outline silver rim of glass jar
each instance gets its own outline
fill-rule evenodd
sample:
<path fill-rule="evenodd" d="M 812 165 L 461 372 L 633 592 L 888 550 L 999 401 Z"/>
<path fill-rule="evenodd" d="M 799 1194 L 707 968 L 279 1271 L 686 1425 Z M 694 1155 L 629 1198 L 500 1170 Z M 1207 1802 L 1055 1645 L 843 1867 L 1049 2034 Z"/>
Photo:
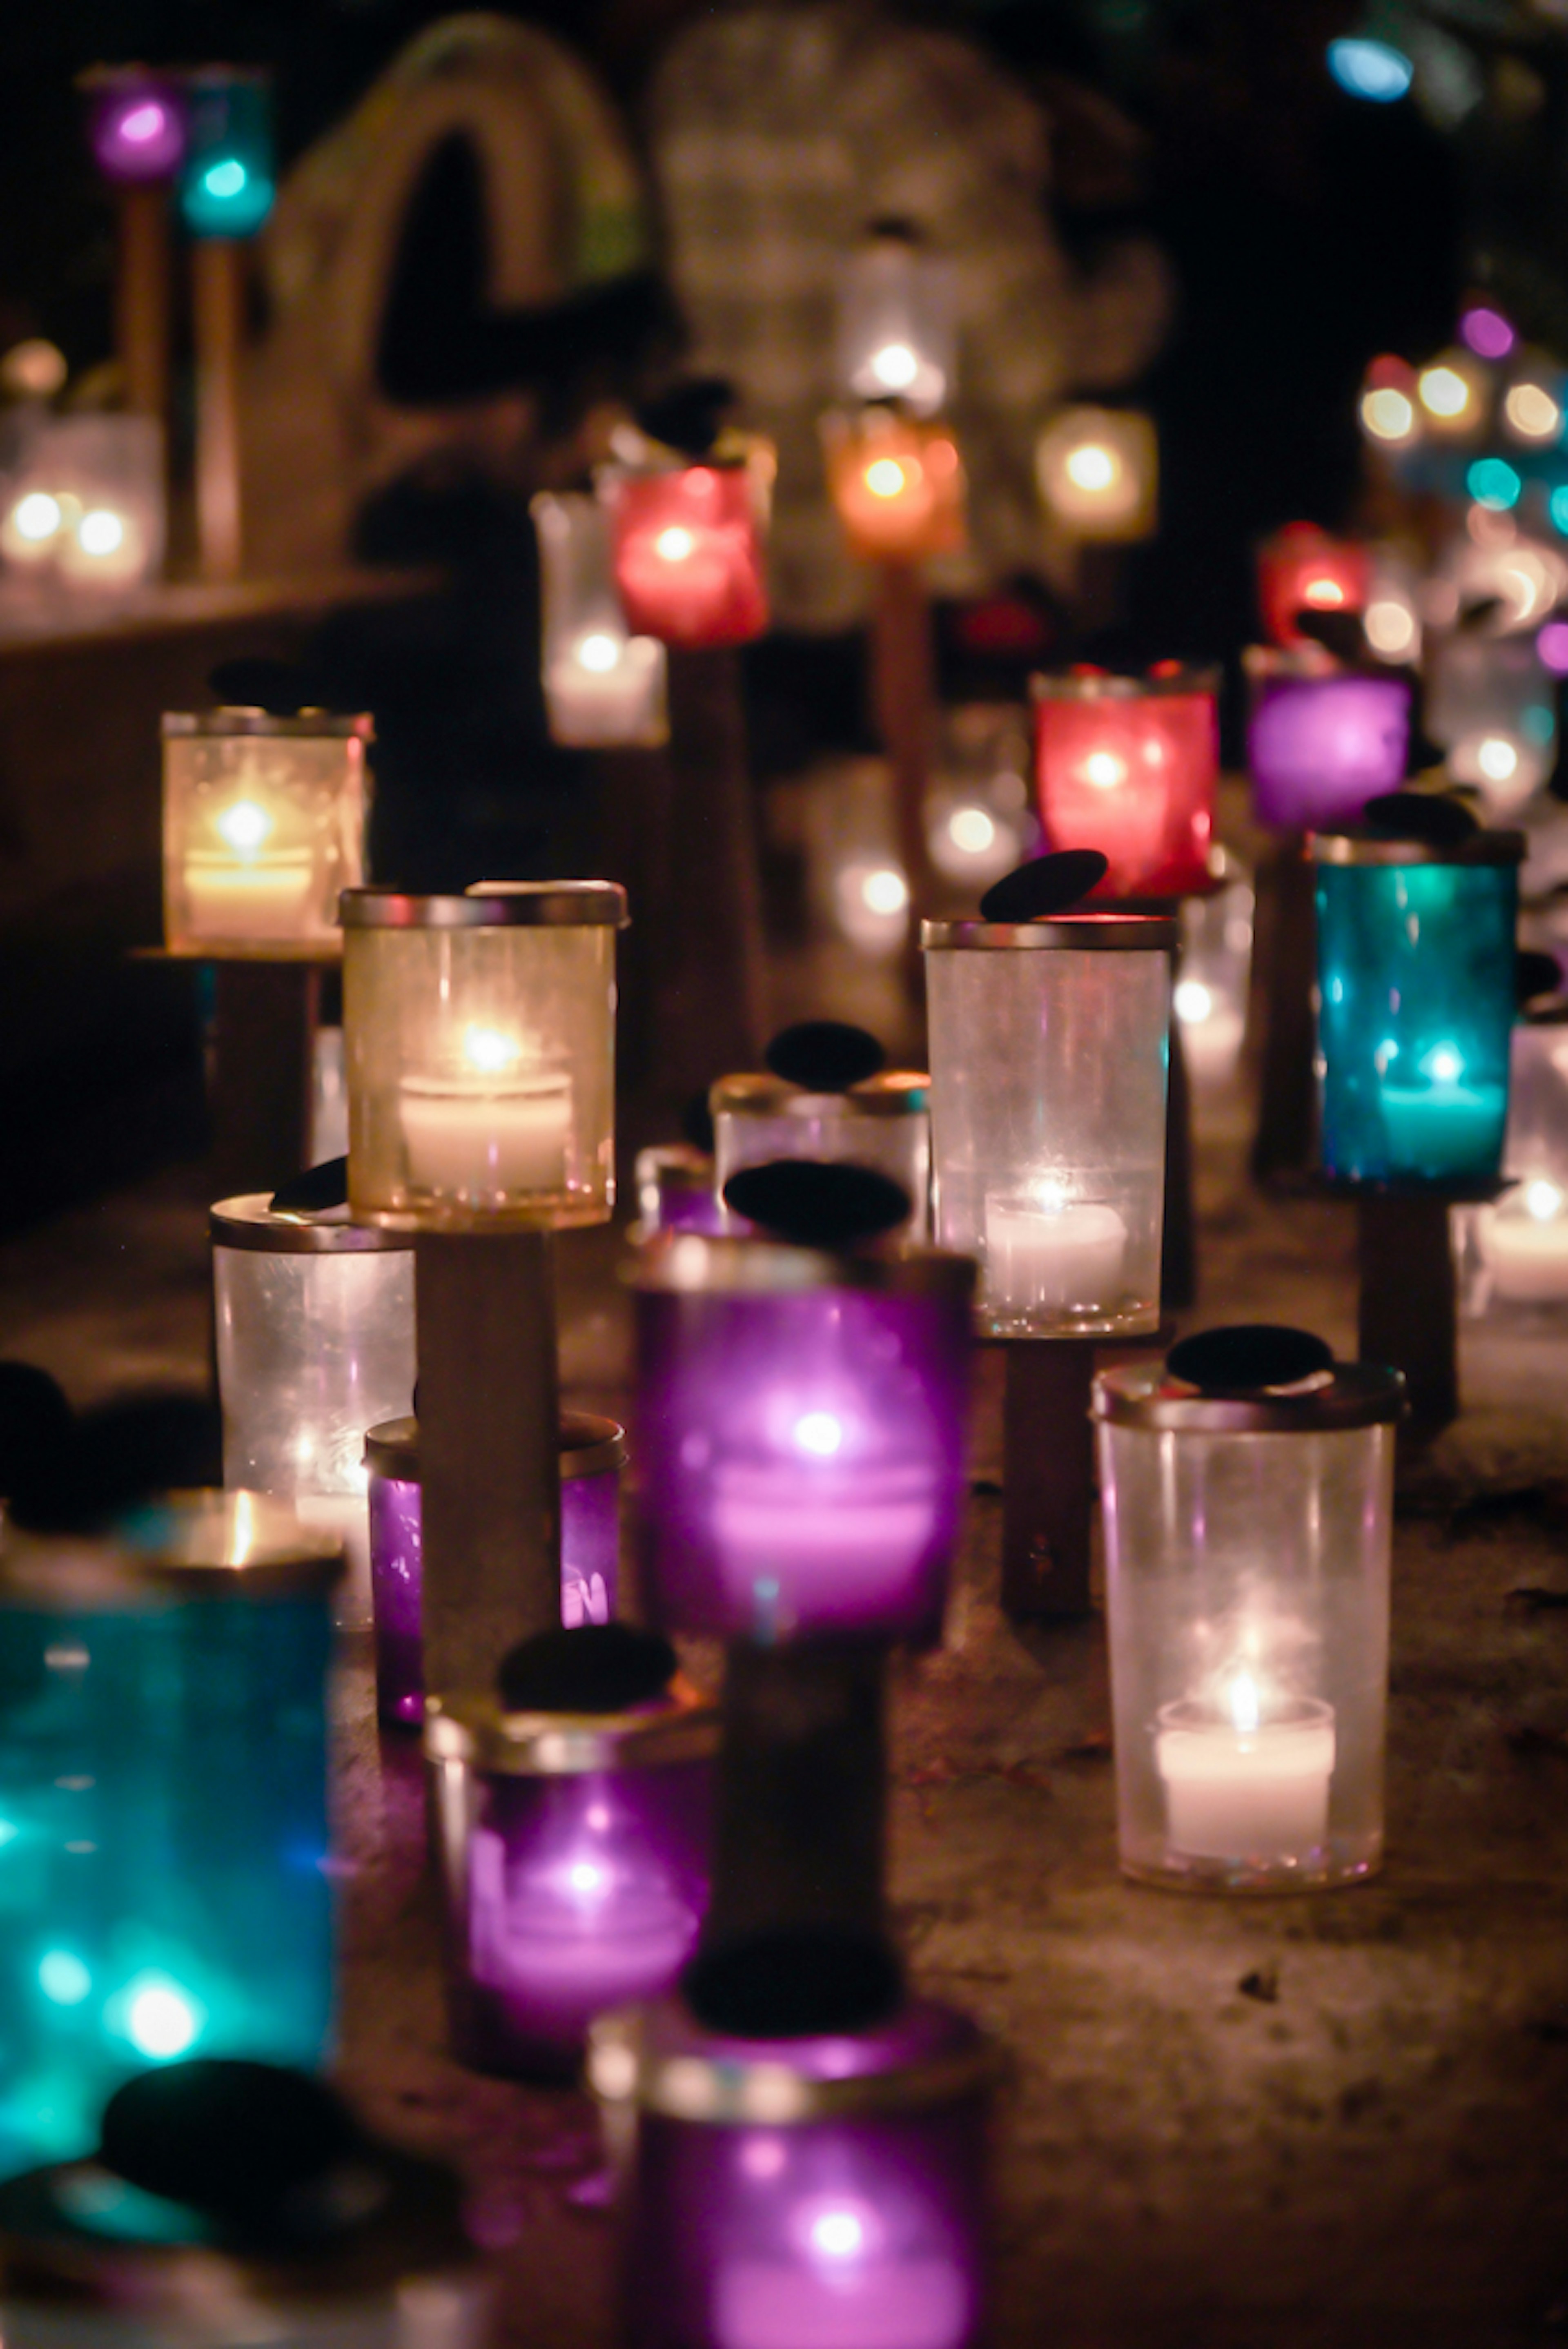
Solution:
<path fill-rule="evenodd" d="M 670 1232 L 655 1236 L 629 1276 L 634 1287 L 651 1292 L 728 1295 L 787 1295 L 836 1289 L 934 1298 L 966 1306 L 973 1295 L 978 1274 L 975 1259 L 939 1249 L 913 1249 L 878 1256 L 841 1255 L 767 1239 Z"/>
<path fill-rule="evenodd" d="M 1030 698 L 1036 701 L 1125 701 L 1148 698 L 1206 695 L 1218 696 L 1221 671 L 1215 667 L 1178 666 L 1160 674 L 1150 673 L 1142 676 L 1099 673 L 1086 675 L 1037 673 L 1029 678 Z"/>
<path fill-rule="evenodd" d="M 10 1534 L 0 1550 L 0 1605 L 48 1612 L 110 1611 L 155 1596 L 176 1599 L 191 1597 L 263 1600 L 326 1593 L 344 1576 L 346 1562 L 342 1543 L 303 1523 L 289 1504 L 260 1494 L 213 1491 L 166 1493 L 99 1536 Z"/>
<path fill-rule="evenodd" d="M 649 1146 L 638 1152 L 634 1164 L 634 1181 L 637 1185 L 656 1183 L 661 1192 L 712 1192 L 716 1164 L 712 1156 L 687 1143 Z"/>
<path fill-rule="evenodd" d="M 925 1113 L 929 1107 L 930 1078 L 928 1073 L 907 1071 L 883 1071 L 841 1092 L 812 1092 L 769 1073 L 738 1074 L 718 1079 L 709 1092 L 709 1108 L 712 1115 L 770 1117 L 784 1116 L 810 1120 L 833 1115 L 877 1120 Z"/>
<path fill-rule="evenodd" d="M 659 2025 L 673 2011 L 657 2006 L 616 2012 L 599 2017 L 590 2028 L 586 2067 L 589 2085 L 602 2102 L 698 2124 L 789 2126 L 838 2116 L 918 2110 L 951 2103 L 991 2085 L 1002 2068 L 996 2045 L 978 2032 L 965 2044 L 878 2071 L 833 2079 L 810 2078 L 782 2060 L 737 2057 L 733 2053 L 706 2054 L 691 2044 L 700 2030 L 679 2007 L 673 2010 L 677 2026 L 668 2045 L 653 2044 Z M 725 2037 L 719 2044 L 732 2051 L 736 2042 Z"/>
<path fill-rule="evenodd" d="M 160 719 L 163 739 L 346 739 L 356 737 L 366 742 L 375 740 L 374 718 L 370 711 L 349 715 L 307 709 L 293 715 L 276 715 L 256 708 L 235 706 L 198 713 L 165 712 Z"/>
<path fill-rule="evenodd" d="M 350 1222 L 346 1208 L 335 1208 L 317 1215 L 282 1215 L 270 1209 L 268 1194 L 242 1195 L 216 1203 L 210 1210 L 210 1233 L 212 1246 L 266 1254 L 335 1254 L 413 1249 L 414 1232 Z"/>
<path fill-rule="evenodd" d="M 1099 1422 L 1166 1433 L 1211 1435 L 1257 1433 L 1311 1433 L 1398 1423 L 1406 1409 L 1406 1381 L 1401 1371 L 1371 1364 L 1340 1364 L 1320 1385 L 1307 1381 L 1298 1390 L 1278 1389 L 1231 1394 L 1208 1393 L 1168 1376 L 1162 1367 L 1127 1365 L 1099 1373 L 1094 1381 L 1091 1413 Z"/>
<path fill-rule="evenodd" d="M 1412 865 L 1486 866 L 1516 865 L 1522 862 L 1527 849 L 1524 835 L 1520 832 L 1480 830 L 1460 843 L 1445 846 L 1412 840 L 1386 840 L 1360 833 L 1308 833 L 1305 843 L 1307 857 L 1315 864 L 1340 866 L 1408 866 Z"/>
<path fill-rule="evenodd" d="M 563 1482 L 624 1469 L 629 1456 L 624 1428 L 607 1416 L 564 1410 L 560 1414 L 561 1440 L 558 1472 Z M 418 1424 L 416 1417 L 407 1415 L 373 1426 L 366 1432 L 364 1462 L 372 1474 L 415 1485 L 420 1481 Z"/>
<path fill-rule="evenodd" d="M 497 1700 L 484 1695 L 427 1699 L 423 1749 L 431 1762 L 461 1764 L 497 1775 L 556 1776 L 661 1767 L 713 1758 L 719 1747 L 718 1709 L 704 1700 L 675 1696 L 660 1710 L 642 1709 L 617 1713 L 508 1713 Z"/>
<path fill-rule="evenodd" d="M 619 885 L 600 881 L 486 884 L 464 895 L 415 895 L 387 888 L 367 887 L 344 891 L 339 897 L 339 922 L 346 931 L 375 928 L 438 930 L 520 927 L 625 927 L 629 921 L 626 893 Z"/>
<path fill-rule="evenodd" d="M 1180 925 L 1174 918 L 1160 916 L 1083 912 L 1044 917 L 1019 924 L 995 924 L 975 919 L 921 922 L 921 944 L 923 950 L 1044 950 L 1172 952 L 1180 941 Z"/>

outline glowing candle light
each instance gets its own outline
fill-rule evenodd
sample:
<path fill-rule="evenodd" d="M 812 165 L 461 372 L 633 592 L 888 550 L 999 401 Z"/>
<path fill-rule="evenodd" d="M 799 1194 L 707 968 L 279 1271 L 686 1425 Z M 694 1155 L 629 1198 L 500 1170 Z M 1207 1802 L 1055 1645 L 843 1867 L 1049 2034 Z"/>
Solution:
<path fill-rule="evenodd" d="M 1147 536 L 1156 524 L 1157 446 L 1152 420 L 1133 411 L 1086 408 L 1068 409 L 1050 422 L 1040 437 L 1036 454 L 1036 478 L 1047 510 L 1074 538 L 1093 542 L 1122 542 Z"/>
<path fill-rule="evenodd" d="M 1358 612 L 1366 608 L 1372 570 L 1367 549 L 1358 544 L 1336 540 L 1312 524 L 1299 523 L 1287 525 L 1260 548 L 1258 555 L 1259 598 L 1265 630 L 1272 643 L 1287 648 L 1305 642 L 1299 623 L 1301 612 Z"/>
<path fill-rule="evenodd" d="M 915 416 L 934 415 L 951 396 L 954 376 L 954 281 L 951 264 L 924 247 L 916 231 L 902 222 L 881 222 L 846 260 L 840 275 L 835 367 L 840 390 L 861 401 L 897 397 Z"/>
<path fill-rule="evenodd" d="M 1095 847 L 1107 855 L 1110 866 L 1099 894 L 1115 896 L 1174 895 L 1206 885 L 1218 772 L 1218 735 L 1213 677 L 1172 667 L 1140 679 L 1090 672 L 1034 680 L 1038 807 L 1049 848 Z"/>
<path fill-rule="evenodd" d="M 221 709 L 201 714 L 170 713 L 163 719 L 165 936 L 171 951 L 309 952 L 336 942 L 336 895 L 362 879 L 366 802 L 366 750 L 374 730 L 368 716 L 339 718 L 309 711 L 286 719 L 251 709 Z"/>
<path fill-rule="evenodd" d="M 745 466 L 707 463 L 661 472 L 606 475 L 603 490 L 612 516 L 614 575 L 627 626 L 636 635 L 686 647 L 739 644 L 762 633 L 768 619 L 756 496 Z"/>
<path fill-rule="evenodd" d="M 852 419 L 834 415 L 824 419 L 823 431 L 830 492 L 851 549 L 864 559 L 919 561 L 957 549 L 964 543 L 965 476 L 955 443 L 948 428 L 934 421 L 921 421 L 873 408 Z"/>
<path fill-rule="evenodd" d="M 566 746 L 653 746 L 666 739 L 665 649 L 655 638 L 629 635 L 614 586 L 610 516 L 598 499 L 585 494 L 540 494 L 531 504 L 542 558 L 543 605 L 542 677 L 552 738 Z"/>

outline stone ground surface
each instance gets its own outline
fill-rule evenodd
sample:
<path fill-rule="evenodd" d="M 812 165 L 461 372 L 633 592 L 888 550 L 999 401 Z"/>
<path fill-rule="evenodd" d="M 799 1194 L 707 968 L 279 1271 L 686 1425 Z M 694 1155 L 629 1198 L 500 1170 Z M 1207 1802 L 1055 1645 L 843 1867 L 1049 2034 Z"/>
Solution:
<path fill-rule="evenodd" d="M 973 2009 L 1006 2043 L 1011 2067 L 998 2113 L 996 2342 L 1004 2349 L 1320 2349 L 1320 2344 L 1520 2349 L 1568 2338 L 1568 1328 L 1560 1335 L 1466 1337 L 1467 1414 L 1423 1466 L 1398 1527 L 1387 1873 L 1345 1894 L 1251 1902 L 1191 1901 L 1125 1884 L 1116 1874 L 1102 1639 L 1098 1626 L 1019 1638 L 996 1610 L 999 1503 L 975 1497 L 944 1652 L 896 1667 L 892 1889 L 919 1983 Z M 342 1673 L 339 1824 L 346 1946 L 339 2069 L 376 2123 L 463 2167 L 480 2229 L 504 2261 L 507 2341 L 534 2349 L 605 2349 L 611 2339 L 611 2230 L 591 2108 L 583 2098 L 474 2077 L 446 2057 L 417 1758 L 373 1733 L 366 1656 L 352 1651 Z M 201 1390 L 206 1371 L 206 1268 L 199 1181 L 188 1170 L 0 1246 L 0 1354 L 44 1362 L 82 1405 L 151 1384 Z M 1234 1101 L 1206 1111 L 1200 1153 L 1204 1321 L 1243 1316 L 1305 1321 L 1348 1350 L 1354 1330 L 1353 1233 L 1347 1210 L 1322 1201 L 1261 1202 L 1244 1182 L 1245 1107 Z M 630 1319 L 613 1234 L 573 1236 L 561 1244 L 564 1377 L 574 1400 L 624 1407 Z M 986 1363 L 976 1413 L 975 1475 L 996 1476 L 999 1391 Z"/>

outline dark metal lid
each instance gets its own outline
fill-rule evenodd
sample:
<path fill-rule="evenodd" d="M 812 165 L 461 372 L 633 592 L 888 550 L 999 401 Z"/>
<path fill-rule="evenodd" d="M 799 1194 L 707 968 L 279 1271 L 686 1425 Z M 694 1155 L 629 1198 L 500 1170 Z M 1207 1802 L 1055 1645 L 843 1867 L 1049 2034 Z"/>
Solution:
<path fill-rule="evenodd" d="M 1078 912 L 1017 924 L 994 924 L 974 919 L 922 922 L 921 939 L 923 949 L 1125 951 L 1170 953 L 1179 945 L 1180 926 L 1176 919 L 1160 916 Z"/>
<path fill-rule="evenodd" d="M 655 1236 L 628 1275 L 634 1286 L 645 1291 L 739 1296 L 789 1295 L 839 1289 L 932 1298 L 964 1306 L 972 1299 L 978 1273 L 973 1257 L 927 1247 L 877 1254 L 841 1254 L 770 1240 L 730 1236 L 712 1237 L 671 1231 Z"/>
<path fill-rule="evenodd" d="M 356 737 L 367 743 L 375 739 L 374 716 L 369 711 L 347 715 L 310 708 L 284 716 L 252 707 L 222 707 L 202 712 L 165 712 L 160 719 L 163 739 L 340 739 Z"/>
<path fill-rule="evenodd" d="M 1214 1394 L 1171 1376 L 1163 1365 L 1124 1365 L 1098 1374 L 1094 1382 L 1091 1415 L 1109 1423 L 1171 1433 L 1211 1435 L 1257 1433 L 1310 1433 L 1398 1423 L 1405 1412 L 1406 1383 L 1402 1372 L 1375 1365 L 1341 1363 L 1293 1389 L 1263 1390 L 1251 1394 Z"/>
<path fill-rule="evenodd" d="M 709 1093 L 711 1114 L 747 1117 L 789 1116 L 804 1120 L 838 1116 L 852 1119 L 881 1119 L 923 1114 L 929 1108 L 930 1079 L 927 1073 L 904 1071 L 884 1071 L 841 1092 L 810 1092 L 769 1072 L 734 1074 L 717 1080 Z"/>
<path fill-rule="evenodd" d="M 626 893 L 620 885 L 602 881 L 565 881 L 546 883 L 487 883 L 463 895 L 414 895 L 388 888 L 368 887 L 344 891 L 339 898 L 339 920 L 346 930 L 371 928 L 423 929 L 500 928 L 513 926 L 626 926 L 628 918 Z"/>
<path fill-rule="evenodd" d="M 561 1412 L 560 1475 L 563 1481 L 597 1475 L 624 1469 L 629 1454 L 624 1427 L 607 1416 L 573 1411 Z M 366 1431 L 364 1458 L 366 1466 L 376 1475 L 410 1483 L 419 1482 L 419 1439 L 418 1419 L 411 1415 L 379 1423 Z"/>
<path fill-rule="evenodd" d="M 410 1251 L 414 1246 L 414 1233 L 353 1223 L 346 1207 L 312 1214 L 278 1213 L 270 1206 L 271 1194 L 242 1195 L 216 1203 L 210 1211 L 210 1236 L 213 1247 L 271 1254 L 342 1254 L 391 1250 Z"/>
<path fill-rule="evenodd" d="M 1338 866 L 1491 866 L 1519 865 L 1526 854 L 1525 835 L 1521 832 L 1480 829 L 1460 842 L 1446 845 L 1413 839 L 1382 838 L 1358 829 L 1346 831 L 1308 833 L 1305 841 L 1306 856 L 1315 864 Z"/>
<path fill-rule="evenodd" d="M 162 1599 L 227 1599 L 258 1600 L 325 1594 L 345 1573 L 343 1543 L 302 1521 L 291 1505 L 270 1496 L 242 1491 L 203 1490 L 167 1494 L 125 1516 L 102 1537 L 9 1535 L 0 1549 L 0 1605 L 41 1612 L 74 1613 L 108 1611 Z"/>
<path fill-rule="evenodd" d="M 719 1711 L 677 1677 L 665 1698 L 617 1713 L 509 1713 L 496 1697 L 486 1694 L 427 1698 L 424 1736 L 425 1753 L 433 1762 L 465 1765 L 497 1775 L 552 1776 L 660 1767 L 713 1758 L 719 1744 Z"/>

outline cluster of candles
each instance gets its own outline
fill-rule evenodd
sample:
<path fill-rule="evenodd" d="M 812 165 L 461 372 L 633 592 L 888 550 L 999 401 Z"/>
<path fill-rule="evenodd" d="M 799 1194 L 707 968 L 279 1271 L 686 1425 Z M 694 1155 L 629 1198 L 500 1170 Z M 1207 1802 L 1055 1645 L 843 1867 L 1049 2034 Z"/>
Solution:
<path fill-rule="evenodd" d="M 184 226 L 194 236 L 250 237 L 263 225 L 272 207 L 276 178 L 268 78 L 261 71 L 230 66 L 211 66 L 179 74 L 128 66 L 95 68 L 85 78 L 88 144 L 98 167 L 110 184 L 121 189 L 166 188 L 177 181 Z"/>

